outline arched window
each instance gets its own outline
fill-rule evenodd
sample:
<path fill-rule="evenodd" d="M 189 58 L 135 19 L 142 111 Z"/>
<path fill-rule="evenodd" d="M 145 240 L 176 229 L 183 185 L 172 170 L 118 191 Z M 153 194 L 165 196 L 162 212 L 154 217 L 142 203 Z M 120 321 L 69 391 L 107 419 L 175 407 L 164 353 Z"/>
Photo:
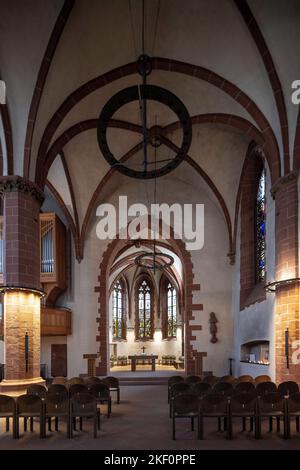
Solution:
<path fill-rule="evenodd" d="M 166 337 L 169 338 L 176 337 L 177 325 L 177 299 L 176 290 L 172 284 L 168 282 L 167 291 L 167 318 L 166 333 Z"/>
<path fill-rule="evenodd" d="M 136 331 L 138 339 L 151 339 L 153 336 L 153 303 L 153 298 L 151 285 L 150 285 L 145 278 L 138 286 L 137 294 L 138 298 L 137 308 L 137 331 Z"/>
<path fill-rule="evenodd" d="M 125 303 L 125 290 L 123 282 L 120 279 L 115 285 L 113 289 L 113 337 L 115 340 L 121 339 L 125 339 L 126 337 Z"/>
<path fill-rule="evenodd" d="M 266 293 L 264 286 L 266 279 L 266 213 L 265 209 L 266 201 L 266 168 L 262 152 L 255 146 L 251 143 L 248 149 L 242 172 L 240 184 L 241 192 L 240 223 L 240 311 L 248 306 L 266 299 Z"/>
<path fill-rule="evenodd" d="M 258 183 L 258 187 L 256 197 L 256 205 L 255 224 L 256 244 L 255 248 L 256 266 L 256 281 L 257 283 L 265 280 L 265 264 L 266 260 L 265 241 L 266 237 L 265 224 L 265 170 L 263 169 L 260 175 Z"/>

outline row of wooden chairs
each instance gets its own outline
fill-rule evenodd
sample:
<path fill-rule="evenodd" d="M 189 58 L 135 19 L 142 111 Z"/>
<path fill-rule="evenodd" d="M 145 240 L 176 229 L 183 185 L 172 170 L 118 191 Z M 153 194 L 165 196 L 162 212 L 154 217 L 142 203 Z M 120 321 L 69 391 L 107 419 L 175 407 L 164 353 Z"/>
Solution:
<path fill-rule="evenodd" d="M 300 393 L 298 392 L 284 399 L 278 392 L 272 393 L 259 397 L 254 393 L 245 392 L 237 394 L 229 398 L 221 393 L 213 392 L 200 398 L 194 394 L 186 393 L 175 396 L 172 408 L 172 436 L 174 440 L 176 436 L 176 429 L 175 427 L 177 418 L 189 418 L 191 421 L 191 429 L 194 430 L 194 420 L 197 419 L 198 423 L 198 439 L 204 439 L 204 418 L 213 418 L 218 420 L 218 430 L 221 431 L 221 420 L 223 420 L 227 439 L 233 439 L 233 418 L 242 418 L 243 424 L 243 430 L 246 430 L 246 418 L 250 418 L 251 429 L 254 433 L 256 439 L 261 438 L 262 418 L 269 418 L 269 430 L 272 431 L 273 427 L 273 418 L 276 418 L 277 424 L 277 431 L 280 432 L 280 423 L 283 422 L 284 430 L 284 438 L 291 438 L 291 420 L 294 416 L 296 420 L 296 428 L 299 433 L 300 429 Z"/>
<path fill-rule="evenodd" d="M 179 375 L 176 375 L 169 378 L 168 383 L 168 402 L 170 402 L 170 398 L 171 388 L 176 384 L 186 384 L 192 386 L 196 384 L 204 384 L 198 386 L 198 390 L 209 391 L 213 388 L 217 392 L 230 394 L 233 389 L 242 392 L 250 392 L 257 389 L 258 394 L 262 394 L 279 391 L 283 396 L 291 394 L 299 391 L 298 383 L 289 381 L 278 385 L 278 389 L 276 384 L 270 380 L 262 381 L 263 380 L 253 381 L 240 380 L 232 381 L 225 381 L 223 376 L 220 380 L 214 381 L 210 381 L 206 378 L 202 379 L 200 376 L 192 375 L 185 378 Z M 189 389 L 183 385 L 181 387 L 183 391 Z M 269 379 L 269 376 L 260 376 L 264 377 Z"/>
<path fill-rule="evenodd" d="M 55 377 L 52 381 L 52 385 L 63 385 L 68 389 L 74 385 L 83 385 L 88 386 L 100 383 L 103 383 L 109 386 L 110 392 L 116 392 L 117 396 L 117 403 L 120 404 L 120 386 L 118 378 L 110 376 L 101 379 L 95 376 L 90 376 L 85 378 L 79 377 L 73 377 L 69 379 L 65 377 Z"/>
<path fill-rule="evenodd" d="M 272 382 L 262 382 L 257 384 L 256 386 L 250 382 L 240 382 L 234 385 L 228 382 L 218 382 L 213 386 L 205 382 L 196 382 L 178 381 L 171 385 L 168 391 L 168 395 L 170 407 L 170 415 L 171 417 L 172 406 L 172 402 L 175 396 L 185 393 L 196 395 L 201 397 L 213 392 L 218 393 L 230 397 L 239 393 L 251 393 L 259 397 L 270 393 L 274 393 L 278 392 L 282 397 L 287 397 L 295 393 L 299 392 L 299 387 L 297 383 L 292 381 L 287 381 L 280 384 L 278 386 Z"/>
<path fill-rule="evenodd" d="M 48 420 L 48 429 L 51 430 L 51 419 L 55 418 L 55 430 L 58 431 L 58 420 L 64 418 L 67 423 L 67 434 L 68 438 L 73 438 L 73 430 L 76 430 L 76 418 L 80 419 L 80 431 L 82 427 L 83 418 L 93 418 L 93 434 L 96 439 L 98 430 L 100 430 L 100 412 L 97 406 L 97 399 L 90 393 L 82 393 L 74 394 L 70 399 L 68 396 L 58 393 L 48 393 L 43 399 L 37 395 L 26 394 L 20 396 L 15 399 L 9 396 L 4 395 L 0 395 L 0 418 L 6 418 L 6 431 L 8 432 L 10 428 L 10 420 L 13 420 L 13 438 L 19 438 L 19 421 L 22 417 L 24 421 L 23 427 L 25 433 L 27 430 L 27 420 L 29 419 L 31 433 L 34 429 L 34 422 L 36 418 L 39 423 L 39 430 L 41 439 L 46 437 L 46 423 Z"/>
<path fill-rule="evenodd" d="M 66 399 L 71 398 L 75 395 L 80 394 L 84 394 L 89 393 L 96 399 L 99 404 L 107 404 L 107 417 L 109 418 L 111 413 L 112 407 L 112 402 L 111 398 L 110 391 L 108 384 L 102 382 L 90 385 L 80 384 L 73 384 L 68 388 L 63 385 L 59 384 L 50 385 L 48 389 L 43 385 L 37 385 L 39 384 L 31 385 L 27 390 L 27 394 L 32 395 L 39 396 L 43 401 L 49 394 L 54 395 L 52 394 L 60 395 Z"/>

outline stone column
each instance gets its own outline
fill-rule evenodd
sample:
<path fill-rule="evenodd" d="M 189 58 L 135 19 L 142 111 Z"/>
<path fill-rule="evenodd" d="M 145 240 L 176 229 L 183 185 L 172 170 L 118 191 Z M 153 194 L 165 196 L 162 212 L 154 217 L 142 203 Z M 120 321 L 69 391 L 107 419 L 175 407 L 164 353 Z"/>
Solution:
<path fill-rule="evenodd" d="M 279 180 L 272 189 L 273 196 L 275 196 L 276 206 L 275 238 L 276 244 L 276 281 L 284 281 L 299 277 L 298 230 L 298 172 L 292 172 Z M 300 365 L 293 363 L 292 356 L 293 351 L 292 346 L 293 342 L 299 340 L 299 282 L 295 281 L 290 283 L 282 283 L 277 286 L 276 291 L 275 324 L 276 383 L 289 380 L 295 380 L 300 383 Z M 289 368 L 287 368 L 286 351 L 286 334 L 287 328 L 289 333 Z"/>
<path fill-rule="evenodd" d="M 40 285 L 40 254 L 39 213 L 41 204 L 43 200 L 43 194 L 36 185 L 20 177 L 13 176 L 0 178 L 0 189 L 3 199 L 4 241 L 4 271 L 3 275 L 4 293 L 4 332 L 5 354 L 5 378 L 0 385 L 1 393 L 15 392 L 20 393 L 33 383 L 43 383 L 40 374 L 40 326 L 41 306 L 40 301 L 41 295 L 39 291 Z"/>

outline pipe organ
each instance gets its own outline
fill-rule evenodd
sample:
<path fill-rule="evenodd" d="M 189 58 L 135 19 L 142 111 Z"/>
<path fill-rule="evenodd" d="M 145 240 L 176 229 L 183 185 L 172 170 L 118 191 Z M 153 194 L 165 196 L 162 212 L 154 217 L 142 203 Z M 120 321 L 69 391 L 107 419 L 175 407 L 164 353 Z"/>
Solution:
<path fill-rule="evenodd" d="M 40 281 L 43 289 L 46 293 L 46 297 L 43 303 L 41 311 L 41 332 L 42 336 L 57 335 L 66 335 L 71 334 L 71 312 L 69 309 L 56 307 L 56 302 L 59 296 L 65 291 L 68 286 L 66 272 L 66 229 L 64 225 L 55 213 L 40 213 Z M 3 284 L 3 257 L 4 251 L 3 228 L 3 217 L 0 217 L 0 285 Z M 0 312 L 0 339 L 3 334 L 3 317 Z"/>
<path fill-rule="evenodd" d="M 40 257 L 41 261 L 40 266 L 40 276 L 41 282 L 49 297 L 50 291 L 54 287 L 61 290 L 61 293 L 67 287 L 66 282 L 66 265 L 65 261 L 66 251 L 66 231 L 65 227 L 55 213 L 44 213 L 40 215 Z M 56 300 L 47 298 L 47 304 L 54 304 Z"/>
<path fill-rule="evenodd" d="M 54 221 L 51 219 L 46 219 L 44 218 L 40 220 L 41 244 L 41 275 L 48 273 L 54 273 Z"/>

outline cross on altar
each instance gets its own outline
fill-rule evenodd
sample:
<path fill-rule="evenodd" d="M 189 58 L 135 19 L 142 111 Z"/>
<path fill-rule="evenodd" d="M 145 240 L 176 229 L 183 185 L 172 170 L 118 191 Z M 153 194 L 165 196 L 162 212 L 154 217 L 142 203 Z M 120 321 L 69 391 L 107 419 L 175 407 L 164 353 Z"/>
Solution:
<path fill-rule="evenodd" d="M 145 351 L 146 347 L 144 345 L 142 348 L 143 353 L 145 353 Z"/>

